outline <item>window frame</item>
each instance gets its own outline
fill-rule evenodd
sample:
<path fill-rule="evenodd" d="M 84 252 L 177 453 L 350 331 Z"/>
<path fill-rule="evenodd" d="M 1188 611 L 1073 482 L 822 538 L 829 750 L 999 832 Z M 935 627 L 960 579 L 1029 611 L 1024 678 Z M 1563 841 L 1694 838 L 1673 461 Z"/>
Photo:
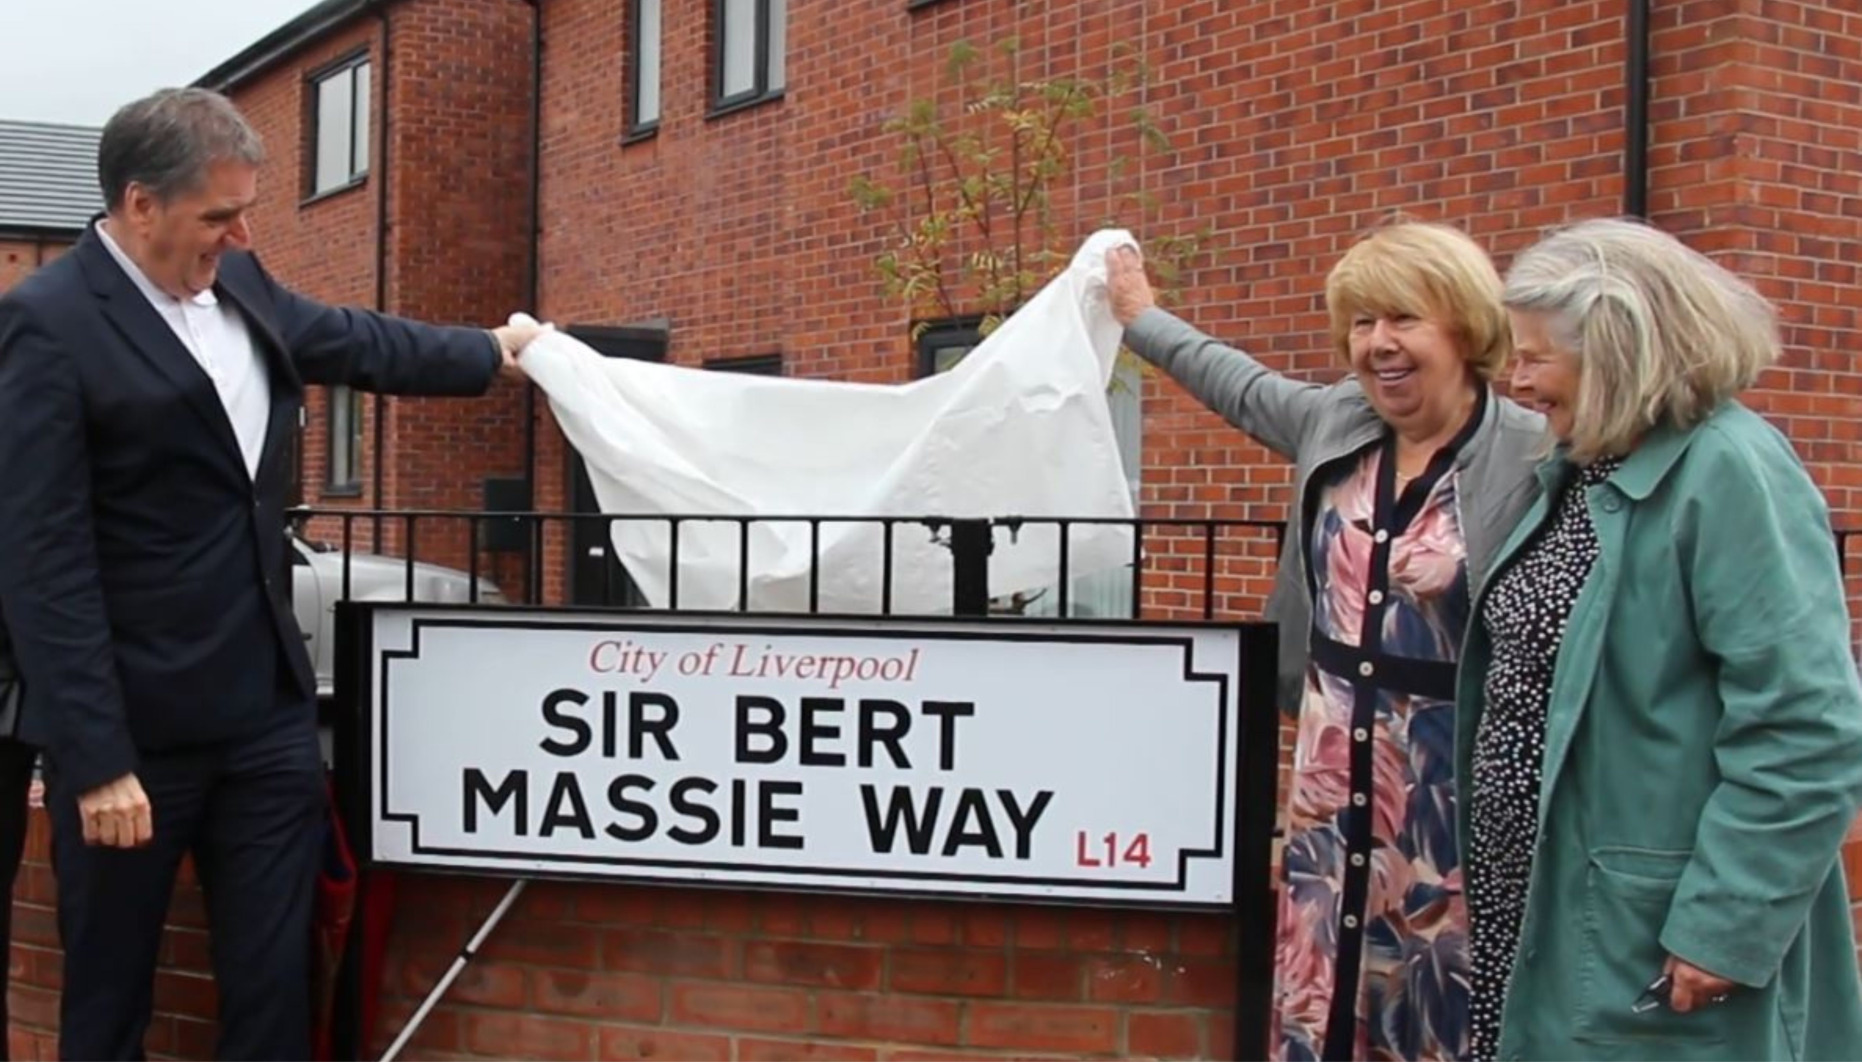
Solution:
<path fill-rule="evenodd" d="M 916 334 L 914 373 L 919 378 L 926 378 L 940 373 L 937 362 L 941 351 L 957 347 L 975 348 L 983 342 L 981 327 L 983 319 L 980 314 L 915 322 L 913 328 Z"/>
<path fill-rule="evenodd" d="M 622 143 L 630 143 L 651 138 L 657 134 L 664 111 L 664 30 L 665 0 L 659 0 L 659 33 L 652 43 L 656 54 L 655 66 L 659 83 L 656 87 L 656 108 L 652 119 L 643 121 L 640 116 L 642 73 L 642 9 L 646 0 L 629 0 L 627 7 L 626 102 L 626 115 Z"/>
<path fill-rule="evenodd" d="M 365 46 L 305 74 L 306 131 L 304 159 L 305 204 L 340 194 L 366 184 L 375 163 L 373 96 L 375 90 L 371 48 Z M 318 188 L 323 122 L 320 87 L 337 76 L 350 78 L 350 112 L 348 116 L 348 177 L 326 188 Z M 368 68 L 369 90 L 366 94 L 356 93 L 357 70 Z M 355 166 L 359 144 L 366 144 L 366 164 L 358 171 Z M 363 136 L 358 138 L 359 117 L 367 123 Z"/>
<path fill-rule="evenodd" d="M 366 439 L 364 402 L 360 391 L 345 385 L 332 385 L 325 388 L 325 473 L 321 496 L 326 497 L 361 497 L 363 492 L 363 450 Z M 339 422 L 337 415 L 339 398 L 346 396 L 349 402 L 348 419 L 348 449 L 351 479 L 338 479 L 337 444 Z"/>
<path fill-rule="evenodd" d="M 773 50 L 771 46 L 771 0 L 752 0 L 755 10 L 752 56 L 752 84 L 749 89 L 728 96 L 725 91 L 728 0 L 711 0 L 712 30 L 710 37 L 710 118 L 714 118 L 783 98 L 787 83 L 785 56 L 783 85 L 771 88 L 769 81 L 769 68 Z M 787 2 L 783 0 L 785 21 L 787 16 Z"/>
<path fill-rule="evenodd" d="M 705 370 L 777 377 L 785 376 L 782 354 L 778 352 L 741 356 L 734 356 L 709 359 L 703 362 Z"/>

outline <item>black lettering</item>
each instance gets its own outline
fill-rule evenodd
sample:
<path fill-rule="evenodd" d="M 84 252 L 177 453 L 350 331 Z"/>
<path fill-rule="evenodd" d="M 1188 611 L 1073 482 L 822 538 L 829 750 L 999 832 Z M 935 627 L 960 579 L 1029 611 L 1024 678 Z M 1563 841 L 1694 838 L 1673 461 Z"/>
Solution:
<path fill-rule="evenodd" d="M 892 853 L 902 823 L 907 843 L 912 854 L 925 855 L 930 852 L 935 827 L 944 793 L 943 787 L 931 787 L 927 793 L 922 816 L 918 812 L 912 790 L 906 786 L 894 786 L 882 817 L 877 798 L 877 787 L 865 783 L 860 787 L 871 844 L 875 853 Z"/>
<path fill-rule="evenodd" d="M 874 766 L 874 745 L 883 746 L 889 753 L 895 767 L 901 770 L 911 770 L 911 763 L 903 748 L 902 741 L 911 728 L 911 715 L 903 705 L 895 701 L 880 699 L 865 699 L 860 702 L 859 721 L 859 766 L 863 768 Z M 881 726 L 881 715 L 890 718 L 890 725 Z"/>
<path fill-rule="evenodd" d="M 593 839 L 596 834 L 580 789 L 577 776 L 571 772 L 558 772 L 547 807 L 539 828 L 539 837 L 551 837 L 559 827 L 573 827 L 586 839 Z"/>
<path fill-rule="evenodd" d="M 619 694 L 615 691 L 609 690 L 602 693 L 602 711 L 603 715 L 602 734 L 602 754 L 604 758 L 613 759 L 617 757 L 618 709 Z"/>
<path fill-rule="evenodd" d="M 742 778 L 732 780 L 731 829 L 731 846 L 740 848 L 745 845 L 746 797 L 746 783 Z"/>
<path fill-rule="evenodd" d="M 939 718 L 941 722 L 939 750 L 940 769 L 946 771 L 954 770 L 956 754 L 955 743 L 957 717 L 975 716 L 975 705 L 969 702 L 925 701 L 923 705 L 923 712 L 927 715 Z"/>
<path fill-rule="evenodd" d="M 985 848 L 991 858 L 1001 858 L 1002 850 L 984 792 L 976 788 L 964 788 L 961 793 L 951 828 L 942 853 L 947 857 L 954 855 L 960 847 L 967 845 L 979 845 Z M 974 819 L 975 827 L 967 826 Z"/>
<path fill-rule="evenodd" d="M 626 793 L 630 789 L 652 790 L 655 784 L 652 779 L 636 774 L 616 776 L 608 788 L 609 805 L 619 814 L 636 816 L 639 820 L 639 826 L 623 826 L 613 823 L 607 825 L 604 831 L 610 836 L 623 842 L 638 842 L 650 838 L 658 828 L 657 814 L 650 804 L 630 798 Z"/>
<path fill-rule="evenodd" d="M 658 746 L 660 756 L 670 762 L 680 759 L 670 740 L 670 732 L 679 720 L 679 708 L 674 699 L 664 694 L 638 691 L 631 694 L 629 700 L 629 756 L 637 761 L 643 757 L 644 738 L 650 735 Z M 659 714 L 649 717 L 647 709 L 657 709 Z"/>
<path fill-rule="evenodd" d="M 800 703 L 802 720 L 799 763 L 805 766 L 846 766 L 845 753 L 817 751 L 816 741 L 834 742 L 840 738 L 841 727 L 816 720 L 817 714 L 838 713 L 844 711 L 844 701 L 834 698 L 803 697 Z"/>
<path fill-rule="evenodd" d="M 494 789 L 482 771 L 476 768 L 466 768 L 463 775 L 463 814 L 464 832 L 477 833 L 479 801 L 483 802 L 489 815 L 498 815 L 507 804 L 515 803 L 516 836 L 528 836 L 527 793 L 527 771 L 521 768 L 507 773 L 503 782 Z"/>
<path fill-rule="evenodd" d="M 588 695 L 572 689 L 559 689 L 546 696 L 542 704 L 542 716 L 547 725 L 569 731 L 574 737 L 569 741 L 559 741 L 553 738 L 546 738 L 540 742 L 540 748 L 556 756 L 569 757 L 579 755 L 587 750 L 592 742 L 592 732 L 587 722 L 563 709 L 564 704 L 585 705 L 588 701 Z"/>
<path fill-rule="evenodd" d="M 800 796 L 804 789 L 800 782 L 786 781 L 764 781 L 759 784 L 759 808 L 758 817 L 759 847 L 777 849 L 800 849 L 804 846 L 802 837 L 794 835 L 780 835 L 775 832 L 775 824 L 785 822 L 799 822 L 800 810 L 794 806 L 778 807 L 774 798 L 778 796 Z"/>
<path fill-rule="evenodd" d="M 696 819 L 703 824 L 698 830 L 676 825 L 668 830 L 668 836 L 679 843 L 693 845 L 705 844 L 717 837 L 722 826 L 717 812 L 706 803 L 690 799 L 689 794 L 693 792 L 714 793 L 718 787 L 716 783 L 704 778 L 687 777 L 674 784 L 670 791 L 669 801 L 673 812 Z"/>
<path fill-rule="evenodd" d="M 1042 790 L 1036 793 L 1035 798 L 1024 813 L 1013 791 L 1002 789 L 997 791 L 997 795 L 1016 834 L 1016 859 L 1027 860 L 1031 855 L 1032 832 L 1053 797 L 1053 791 Z"/>
<path fill-rule="evenodd" d="M 773 698 L 741 694 L 737 699 L 736 762 L 742 764 L 770 764 L 778 762 L 786 755 L 788 741 L 782 729 L 786 714 L 783 704 Z M 760 750 L 752 748 L 751 738 L 761 736 L 767 739 L 767 746 Z M 752 715 L 760 711 L 765 717 L 760 721 L 753 720 Z"/>

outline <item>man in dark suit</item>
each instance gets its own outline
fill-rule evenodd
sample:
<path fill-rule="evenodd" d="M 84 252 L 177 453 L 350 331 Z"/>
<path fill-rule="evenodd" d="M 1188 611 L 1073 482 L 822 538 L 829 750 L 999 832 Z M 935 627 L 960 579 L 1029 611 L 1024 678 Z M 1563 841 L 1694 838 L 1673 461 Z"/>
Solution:
<path fill-rule="evenodd" d="M 314 719 L 312 671 L 286 595 L 286 457 L 306 384 L 340 384 L 395 394 L 480 395 L 532 336 L 531 330 L 442 328 L 316 303 L 279 286 L 246 248 L 262 148 L 254 132 L 223 96 L 191 88 L 165 91 L 122 108 L 100 137 L 99 172 L 108 213 L 72 250 L 0 298 L 0 603 L 26 685 L 21 734 L 44 751 L 65 960 L 59 1047 L 66 1058 L 140 1058 L 162 926 L 181 856 L 192 853 L 206 896 L 220 1006 L 219 1058 L 308 1058 L 308 964 L 312 899 L 326 800 Z"/>

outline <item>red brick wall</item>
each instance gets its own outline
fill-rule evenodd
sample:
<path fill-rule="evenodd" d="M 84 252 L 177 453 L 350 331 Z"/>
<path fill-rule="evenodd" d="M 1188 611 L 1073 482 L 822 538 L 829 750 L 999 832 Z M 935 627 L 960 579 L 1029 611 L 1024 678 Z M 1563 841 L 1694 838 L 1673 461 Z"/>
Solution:
<path fill-rule="evenodd" d="M 1136 46 L 1154 75 L 1143 95 L 1107 103 L 1114 116 L 1141 102 L 1161 118 L 1180 151 L 1169 165 L 1136 161 L 1115 180 L 1108 159 L 1131 154 L 1131 135 L 1109 122 L 1089 132 L 1057 204 L 1070 241 L 1094 229 L 1117 193 L 1142 188 L 1166 204 L 1156 231 L 1209 223 L 1215 236 L 1177 299 L 1186 318 L 1298 376 L 1333 378 L 1319 290 L 1324 273 L 1360 231 L 1396 210 L 1463 223 L 1505 262 L 1547 225 L 1621 209 L 1623 0 L 1489 0 L 1341 3 L 951 0 L 908 14 L 903 0 L 790 0 L 789 92 L 782 102 L 707 120 L 706 5 L 666 4 L 662 129 L 654 139 L 623 146 L 623 5 L 597 0 L 548 2 L 541 311 L 563 325 L 671 319 L 673 360 L 782 352 L 787 373 L 894 382 L 912 374 L 907 307 L 884 299 L 872 262 L 886 234 L 847 197 L 847 178 L 884 167 L 894 154 L 879 122 L 934 86 L 951 43 L 1020 37 L 1025 75 L 1105 74 L 1120 43 Z M 546 885 L 530 893 L 416 1041 L 417 1056 L 847 1058 L 1031 1054 L 1226 1056 L 1230 928 L 1223 920 L 1030 908 Z M 1789 354 L 1752 399 L 1798 443 L 1843 526 L 1862 526 L 1854 271 L 1862 256 L 1862 20 L 1845 0 L 1655 0 L 1651 209 L 1658 222 L 1755 277 L 1786 313 Z M 523 121 L 528 8 L 409 0 L 394 9 L 391 307 L 488 324 L 521 298 Z M 1287 468 L 1155 375 L 1146 380 L 1143 507 L 1149 516 L 1281 518 Z M 515 388 L 476 404 L 393 403 L 389 504 L 474 505 L 477 476 L 517 470 Z M 306 209 L 276 198 L 260 239 L 276 272 L 328 297 L 370 300 L 374 186 Z M 391 1020 L 407 1014 L 497 895 L 497 884 L 418 879 L 394 937 L 386 996 Z M 46 869 L 27 869 L 15 957 L 16 1045 L 42 1051 L 54 986 Z M 204 1054 L 198 930 L 179 929 L 153 1043 Z M 1223 559 L 1222 615 L 1253 615 L 1272 570 L 1257 543 Z M 544 426 L 538 507 L 562 507 L 562 441 Z M 283 72 L 270 122 L 287 129 L 294 73 Z M 1862 827 L 1844 858 L 1862 900 Z M 1167 610 L 1200 603 L 1161 583 L 1154 603 Z M 560 591 L 560 551 L 547 568 Z"/>
<path fill-rule="evenodd" d="M 530 7 L 510 0 L 415 0 L 394 5 L 390 64 L 390 306 L 395 313 L 432 321 L 492 327 L 523 307 L 528 249 L 527 204 L 531 84 Z M 487 398 L 472 400 L 399 398 L 389 402 L 389 450 L 385 502 L 391 508 L 468 510 L 482 507 L 481 478 L 522 474 L 522 386 L 501 381 Z M 459 523 L 421 532 L 417 552 L 424 559 L 465 567 L 467 529 Z"/>
<path fill-rule="evenodd" d="M 944 3 L 913 15 L 891 0 L 792 7 L 789 95 L 781 104 L 706 121 L 704 25 L 698 12 L 668 12 L 662 129 L 652 141 L 620 146 L 622 25 L 608 4 L 562 0 L 547 9 L 553 63 L 547 82 L 543 309 L 556 320 L 616 322 L 669 317 L 675 361 L 781 350 L 790 373 L 895 381 L 911 374 L 907 306 L 884 301 L 872 262 L 887 236 L 848 201 L 847 177 L 887 167 L 895 146 L 877 134 L 881 120 L 932 89 L 951 43 L 1019 37 L 1025 75 L 1105 75 L 1118 41 L 1137 45 L 1154 77 L 1143 97 L 1110 102 L 1113 115 L 1140 101 L 1161 119 L 1181 151 L 1167 166 L 1139 162 L 1128 133 L 1108 122 L 1083 139 L 1074 175 L 1056 198 L 1079 239 L 1111 211 L 1112 192 L 1142 188 L 1165 201 L 1163 230 L 1211 223 L 1216 234 L 1178 299 L 1186 318 L 1296 375 L 1331 380 L 1338 371 L 1324 333 L 1321 278 L 1359 233 L 1396 210 L 1461 223 L 1492 249 L 1500 266 L 1550 225 L 1622 209 L 1625 41 L 1623 2 L 1347 4 Z M 1755 276 L 1786 313 L 1788 358 L 1752 398 L 1796 439 L 1843 525 L 1858 525 L 1856 400 L 1862 381 L 1846 351 L 1860 338 L 1845 291 L 1862 248 L 1855 231 L 1856 59 L 1862 24 L 1837 1 L 1772 5 L 1656 0 L 1650 198 L 1654 220 Z M 1280 519 L 1285 510 L 1288 468 L 1154 374 L 1146 382 L 1143 507 L 1150 517 Z M 1257 544 L 1221 561 L 1221 614 L 1255 615 L 1273 569 Z M 1162 613 L 1198 609 L 1199 572 L 1155 579 L 1150 600 Z M 1202 544 L 1159 535 L 1153 545 L 1198 557 Z M 1132 163 L 1117 182 L 1102 167 L 1122 151 Z M 812 56 L 831 56 L 832 74 L 807 77 Z"/>
<path fill-rule="evenodd" d="M 1225 1014 L 1235 991 L 1217 920 L 962 904 L 922 904 L 622 887 L 596 888 L 545 885 L 528 893 L 415 1041 L 423 1054 L 456 1053 L 522 1058 L 881 1059 L 1061 1056 L 1225 1055 L 1234 1035 Z M 406 911 L 387 979 L 386 1035 L 399 1028 L 434 982 L 450 954 L 493 905 L 503 888 L 492 883 L 423 883 L 418 906 Z"/>
<path fill-rule="evenodd" d="M 255 224 L 258 251 L 279 281 L 329 303 L 378 307 L 377 216 L 386 172 L 389 218 L 385 310 L 432 322 L 492 326 L 522 306 L 526 263 L 529 69 L 529 13 L 523 4 L 467 0 L 405 0 L 392 6 L 386 57 L 378 18 L 357 18 L 268 72 L 236 87 L 231 95 L 265 138 L 270 156 Z M 323 496 L 328 470 L 328 412 L 324 390 L 312 389 L 304 451 L 305 503 L 332 507 L 462 509 L 479 508 L 481 477 L 521 472 L 521 387 L 504 381 L 479 400 L 365 399 L 361 497 Z M 372 64 L 371 174 L 354 188 L 306 201 L 313 104 L 307 79 L 322 67 L 365 48 Z M 457 524 L 421 537 L 421 558 L 465 567 L 465 529 Z M 374 471 L 375 416 L 385 409 L 388 456 L 379 502 Z M 335 521 L 321 521 L 312 533 L 336 542 L 341 534 Z M 358 544 L 372 544 L 371 521 L 354 524 Z M 400 551 L 398 525 L 384 536 L 387 551 Z M 380 151 L 385 102 L 389 150 Z"/>
<path fill-rule="evenodd" d="M 70 245 L 70 241 L 45 238 L 30 240 L 16 240 L 0 239 L 0 293 L 4 293 L 44 264 L 51 262 Z"/>

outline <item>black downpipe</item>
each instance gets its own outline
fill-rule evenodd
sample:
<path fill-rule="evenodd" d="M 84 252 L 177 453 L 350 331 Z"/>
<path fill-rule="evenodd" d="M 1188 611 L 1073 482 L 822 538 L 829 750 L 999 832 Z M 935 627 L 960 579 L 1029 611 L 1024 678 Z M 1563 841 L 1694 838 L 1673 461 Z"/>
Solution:
<path fill-rule="evenodd" d="M 542 130 L 543 52 L 543 20 L 540 0 L 525 0 L 532 8 L 531 105 L 530 125 L 531 145 L 528 171 L 528 256 L 524 305 L 532 315 L 538 314 L 540 259 L 540 194 Z M 537 386 L 525 377 L 523 407 L 524 480 L 529 509 L 537 509 Z M 532 547 L 526 588 L 530 600 L 541 603 L 542 549 Z"/>
<path fill-rule="evenodd" d="M 388 313 L 388 248 L 390 143 L 389 139 L 391 76 L 391 22 L 388 0 L 379 0 L 375 6 L 381 28 L 381 51 L 378 68 L 370 80 L 380 86 L 382 104 L 378 119 L 376 155 L 371 160 L 371 179 L 375 181 L 377 189 L 375 308 L 380 313 Z M 384 398 L 379 392 L 372 395 L 374 414 L 373 469 L 373 508 L 379 513 L 384 507 L 386 452 L 385 418 L 386 408 Z M 378 514 L 373 521 L 374 551 L 382 552 L 383 523 Z"/>
<path fill-rule="evenodd" d="M 1645 219 L 1648 215 L 1648 199 L 1650 179 L 1648 160 L 1650 79 L 1650 0 L 1628 0 L 1626 35 L 1627 39 L 1623 210 L 1626 216 Z"/>

